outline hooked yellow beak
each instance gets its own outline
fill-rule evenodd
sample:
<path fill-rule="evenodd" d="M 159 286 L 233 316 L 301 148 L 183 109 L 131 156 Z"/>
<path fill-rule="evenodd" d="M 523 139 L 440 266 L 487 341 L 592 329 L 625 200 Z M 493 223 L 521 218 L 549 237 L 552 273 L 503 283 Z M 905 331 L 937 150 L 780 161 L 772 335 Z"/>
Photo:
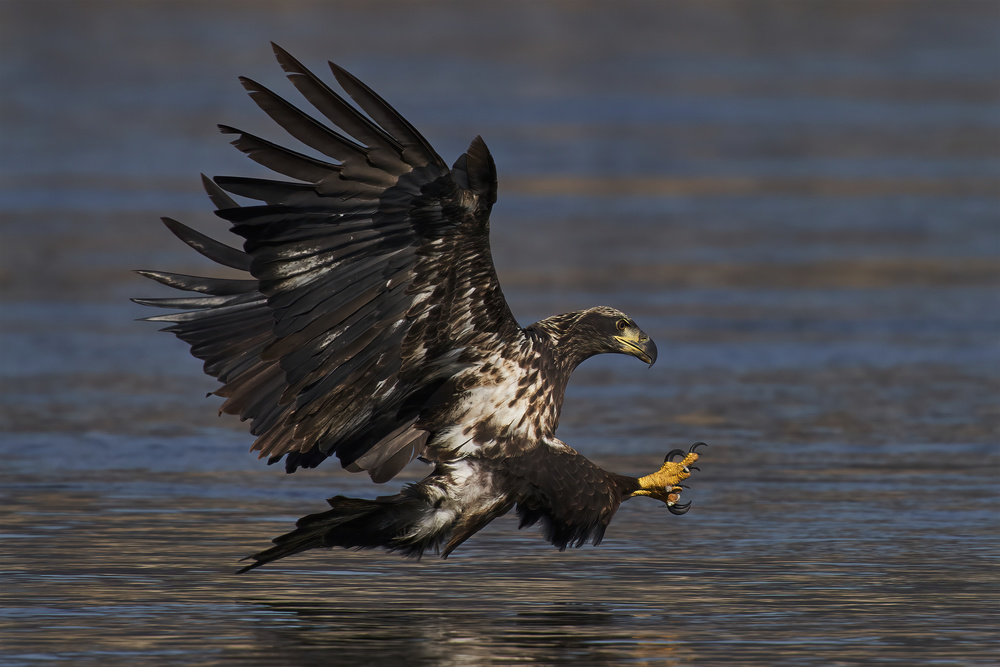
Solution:
<path fill-rule="evenodd" d="M 636 357 L 642 361 L 649 364 L 650 367 L 654 364 L 657 358 L 657 348 L 652 339 L 637 327 L 633 326 L 614 338 L 619 344 L 622 352 Z"/>

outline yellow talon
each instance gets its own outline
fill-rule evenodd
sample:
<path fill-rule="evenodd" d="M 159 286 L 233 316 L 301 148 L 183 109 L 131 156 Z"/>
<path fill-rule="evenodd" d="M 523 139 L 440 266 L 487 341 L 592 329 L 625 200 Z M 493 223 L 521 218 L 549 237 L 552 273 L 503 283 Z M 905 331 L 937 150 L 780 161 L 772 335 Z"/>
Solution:
<path fill-rule="evenodd" d="M 658 499 L 670 506 L 676 504 L 679 499 L 679 495 L 682 490 L 678 485 L 681 481 L 688 479 L 691 475 L 691 471 L 687 467 L 699 459 L 699 455 L 695 452 L 690 452 L 679 462 L 668 461 L 663 464 L 659 471 L 638 479 L 640 489 L 632 493 L 632 496 L 648 496 Z"/>

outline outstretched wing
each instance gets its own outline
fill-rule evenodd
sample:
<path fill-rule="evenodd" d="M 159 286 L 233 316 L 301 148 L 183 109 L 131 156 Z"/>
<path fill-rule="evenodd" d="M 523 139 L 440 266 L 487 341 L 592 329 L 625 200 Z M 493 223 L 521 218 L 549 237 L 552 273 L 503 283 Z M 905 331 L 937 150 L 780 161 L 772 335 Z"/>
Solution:
<path fill-rule="evenodd" d="M 331 63 L 334 76 L 360 111 L 275 44 L 274 53 L 293 84 L 311 105 L 344 133 L 335 131 L 253 81 L 240 79 L 254 101 L 292 137 L 333 160 L 316 159 L 224 125 L 221 131 L 237 135 L 233 144 L 255 161 L 295 181 L 224 177 L 204 181 L 218 214 L 244 242 L 242 251 L 218 242 L 172 220 L 163 221 L 172 232 L 197 251 L 221 264 L 248 272 L 246 279 L 227 280 L 142 271 L 153 280 L 200 295 L 169 299 L 139 299 L 140 303 L 183 311 L 147 319 L 171 323 L 167 329 L 191 344 L 193 354 L 205 361 L 205 371 L 224 383 L 216 393 L 227 398 L 221 410 L 252 420 L 253 448 L 274 461 L 286 455 L 286 468 L 312 467 L 335 453 L 350 470 L 367 469 L 377 482 L 389 479 L 421 451 L 429 436 L 417 421 L 430 401 L 440 402 L 448 379 L 491 351 L 523 335 L 503 297 L 491 260 L 487 219 L 496 197 L 496 167 L 485 145 L 478 136 L 450 170 L 412 125 L 358 79 Z M 242 207 L 226 192 L 261 203 Z"/>

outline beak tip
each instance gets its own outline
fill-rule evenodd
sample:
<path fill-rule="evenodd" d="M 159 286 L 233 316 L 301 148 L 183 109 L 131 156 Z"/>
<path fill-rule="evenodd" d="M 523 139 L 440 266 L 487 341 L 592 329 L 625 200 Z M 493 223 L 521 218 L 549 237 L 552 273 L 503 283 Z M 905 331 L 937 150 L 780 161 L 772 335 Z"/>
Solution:
<path fill-rule="evenodd" d="M 649 359 L 649 368 L 651 368 L 655 363 L 657 359 L 657 348 L 655 344 L 652 339 L 647 340 L 647 344 L 645 352 Z"/>
<path fill-rule="evenodd" d="M 637 339 L 615 336 L 615 340 L 620 344 L 613 351 L 624 353 L 637 358 L 652 367 L 655 363 L 657 359 L 657 347 L 653 340 L 640 331 Z"/>

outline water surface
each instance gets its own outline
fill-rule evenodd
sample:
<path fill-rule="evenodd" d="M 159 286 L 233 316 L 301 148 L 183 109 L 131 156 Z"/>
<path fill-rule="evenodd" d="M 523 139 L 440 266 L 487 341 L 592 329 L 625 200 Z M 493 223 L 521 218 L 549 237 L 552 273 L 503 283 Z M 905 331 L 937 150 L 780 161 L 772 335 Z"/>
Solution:
<path fill-rule="evenodd" d="M 5 664 L 377 665 L 540 664 L 607 665 L 989 665 L 996 664 L 1000 359 L 1000 64 L 994 2 L 487 3 L 127 2 L 38 3 L 2 2 L 0 131 L 2 462 L 0 650 Z M 218 233 L 196 174 L 260 174 L 213 129 L 222 121 L 284 141 L 243 94 L 235 78 L 242 73 L 293 96 L 269 53 L 272 39 L 318 70 L 331 57 L 360 75 L 403 111 L 449 161 L 482 133 L 497 159 L 501 183 L 491 242 L 507 297 L 521 322 L 600 303 L 622 307 L 658 341 L 661 359 L 651 371 L 624 357 L 593 359 L 579 369 L 568 392 L 560 437 L 611 470 L 649 473 L 668 450 L 702 440 L 711 443 L 689 492 L 693 510 L 679 518 L 643 498 L 624 504 L 601 546 L 559 553 L 509 517 L 498 520 L 446 560 L 411 562 L 377 552 L 312 552 L 236 577 L 237 562 L 338 493 L 369 497 L 389 491 L 333 467 L 287 475 L 254 459 L 242 424 L 217 417 L 212 382 L 179 342 L 134 319 L 149 314 L 126 298 L 164 293 L 128 272 L 136 267 L 200 273 L 207 266 L 155 222 L 166 214 Z"/>

